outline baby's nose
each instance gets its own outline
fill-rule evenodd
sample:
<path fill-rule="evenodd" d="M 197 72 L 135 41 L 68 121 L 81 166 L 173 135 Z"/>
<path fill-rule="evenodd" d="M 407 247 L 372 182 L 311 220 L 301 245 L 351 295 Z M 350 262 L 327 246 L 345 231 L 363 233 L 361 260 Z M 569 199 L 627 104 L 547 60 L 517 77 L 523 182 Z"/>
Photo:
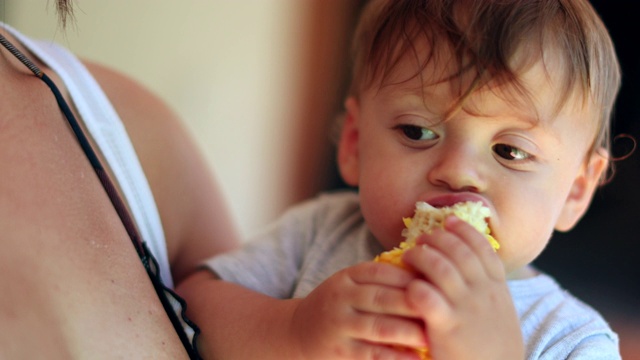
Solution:
<path fill-rule="evenodd" d="M 462 144 L 459 146 L 444 146 L 438 153 L 433 155 L 437 157 L 432 168 L 428 171 L 428 181 L 437 186 L 443 186 L 453 191 L 483 192 L 486 188 L 486 180 L 483 174 L 483 170 L 487 164 L 482 153 L 469 144 Z"/>

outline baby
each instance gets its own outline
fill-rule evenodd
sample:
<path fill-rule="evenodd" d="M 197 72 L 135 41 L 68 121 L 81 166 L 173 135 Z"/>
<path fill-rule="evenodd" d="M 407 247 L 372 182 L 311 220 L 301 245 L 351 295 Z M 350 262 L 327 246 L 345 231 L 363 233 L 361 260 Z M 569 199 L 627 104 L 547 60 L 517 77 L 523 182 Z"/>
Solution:
<path fill-rule="evenodd" d="M 432 359 L 619 359 L 618 338 L 599 314 L 563 290 L 551 277 L 530 266 L 549 242 L 553 230 L 569 231 L 584 214 L 599 183 L 608 168 L 609 119 L 620 81 L 617 59 L 607 30 L 587 0 L 496 1 L 492 0 L 372 0 L 363 11 L 354 38 L 353 76 L 338 148 L 338 163 L 342 179 L 358 191 L 325 194 L 293 208 L 239 252 L 211 259 L 206 265 L 210 271 L 197 274 L 179 289 L 188 300 L 192 316 L 202 328 L 202 352 L 223 358 L 300 359 L 415 359 L 418 355 L 401 348 L 428 348 Z M 417 239 L 418 245 L 402 254 L 402 261 L 409 269 L 371 261 L 378 253 L 395 248 L 402 241 L 403 217 L 410 217 L 418 200 L 438 208 L 468 201 L 480 203 L 491 211 L 490 228 L 501 247 L 496 253 L 483 234 L 454 216 L 446 217 L 443 227 Z"/>

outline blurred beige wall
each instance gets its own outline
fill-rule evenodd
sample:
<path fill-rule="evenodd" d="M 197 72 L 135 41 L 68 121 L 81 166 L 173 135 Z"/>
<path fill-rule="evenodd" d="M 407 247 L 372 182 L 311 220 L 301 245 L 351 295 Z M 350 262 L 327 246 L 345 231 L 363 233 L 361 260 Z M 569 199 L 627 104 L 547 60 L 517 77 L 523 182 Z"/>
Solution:
<path fill-rule="evenodd" d="M 65 32 L 58 27 L 52 0 L 0 0 L 4 7 L 3 20 L 28 35 L 60 43 L 81 56 L 113 67 L 136 79 L 164 99 L 181 116 L 208 160 L 222 186 L 234 214 L 246 236 L 272 219 L 291 201 L 283 176 L 291 173 L 292 156 L 294 109 L 299 101 L 298 94 L 300 64 L 298 52 L 305 1 L 291 0 L 74 0 L 75 18 Z"/>

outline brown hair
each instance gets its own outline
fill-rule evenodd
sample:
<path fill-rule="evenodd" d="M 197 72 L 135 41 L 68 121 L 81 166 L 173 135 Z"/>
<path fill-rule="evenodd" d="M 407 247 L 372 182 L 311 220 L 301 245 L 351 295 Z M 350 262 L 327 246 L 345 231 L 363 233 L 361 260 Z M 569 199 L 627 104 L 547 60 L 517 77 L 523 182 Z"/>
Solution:
<path fill-rule="evenodd" d="M 620 84 L 620 70 L 614 47 L 606 28 L 587 0 L 371 0 L 363 10 L 353 40 L 352 80 L 350 94 L 356 96 L 364 89 L 374 86 L 382 87 L 390 84 L 390 75 L 404 56 L 413 56 L 419 64 L 413 77 L 421 77 L 428 63 L 439 60 L 436 51 L 448 47 L 456 62 L 456 70 L 444 81 L 459 81 L 456 108 L 462 107 L 466 98 L 477 89 L 489 83 L 507 84 L 512 91 L 527 98 L 527 90 L 520 82 L 518 75 L 522 70 L 542 59 L 559 60 L 562 74 L 553 74 L 559 81 L 561 93 L 558 99 L 557 110 L 577 91 L 585 102 L 592 104 L 598 126 L 591 150 L 595 151 L 601 146 L 610 151 L 609 135 L 611 114 Z M 426 41 L 430 52 L 426 57 L 419 55 L 418 41 Z"/>
<path fill-rule="evenodd" d="M 56 9 L 59 19 L 61 25 L 63 29 L 66 28 L 67 23 L 69 19 L 73 19 L 73 13 L 72 0 L 56 0 Z"/>

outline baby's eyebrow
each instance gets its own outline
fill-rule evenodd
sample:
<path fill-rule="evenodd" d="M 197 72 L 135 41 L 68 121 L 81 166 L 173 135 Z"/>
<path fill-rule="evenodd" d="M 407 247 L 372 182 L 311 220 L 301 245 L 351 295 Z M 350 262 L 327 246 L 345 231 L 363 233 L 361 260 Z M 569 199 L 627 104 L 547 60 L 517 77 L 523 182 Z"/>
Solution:
<path fill-rule="evenodd" d="M 449 100 L 442 99 L 442 95 L 436 94 L 430 91 L 424 91 L 421 89 L 410 88 L 399 86 L 390 86 L 387 88 L 382 88 L 374 95 L 374 99 L 380 103 L 404 108 L 409 107 L 417 111 L 428 114 L 430 118 L 438 118 L 443 119 L 449 109 L 442 105 L 449 103 Z"/>
<path fill-rule="evenodd" d="M 544 122 L 541 118 L 523 113 L 514 112 L 510 114 L 495 114 L 497 115 L 487 114 L 484 115 L 480 114 L 473 114 L 479 117 L 485 117 L 490 121 L 492 120 L 498 122 L 510 121 L 511 123 L 515 123 L 522 126 L 524 129 L 529 128 L 531 129 L 540 127 L 544 127 L 544 125 L 540 125 L 544 123 Z"/>
<path fill-rule="evenodd" d="M 542 121 L 539 117 L 533 116 L 528 116 L 524 115 L 522 116 L 514 116 L 513 119 L 519 122 L 525 123 L 530 125 L 531 127 L 535 127 L 539 125 Z"/>

